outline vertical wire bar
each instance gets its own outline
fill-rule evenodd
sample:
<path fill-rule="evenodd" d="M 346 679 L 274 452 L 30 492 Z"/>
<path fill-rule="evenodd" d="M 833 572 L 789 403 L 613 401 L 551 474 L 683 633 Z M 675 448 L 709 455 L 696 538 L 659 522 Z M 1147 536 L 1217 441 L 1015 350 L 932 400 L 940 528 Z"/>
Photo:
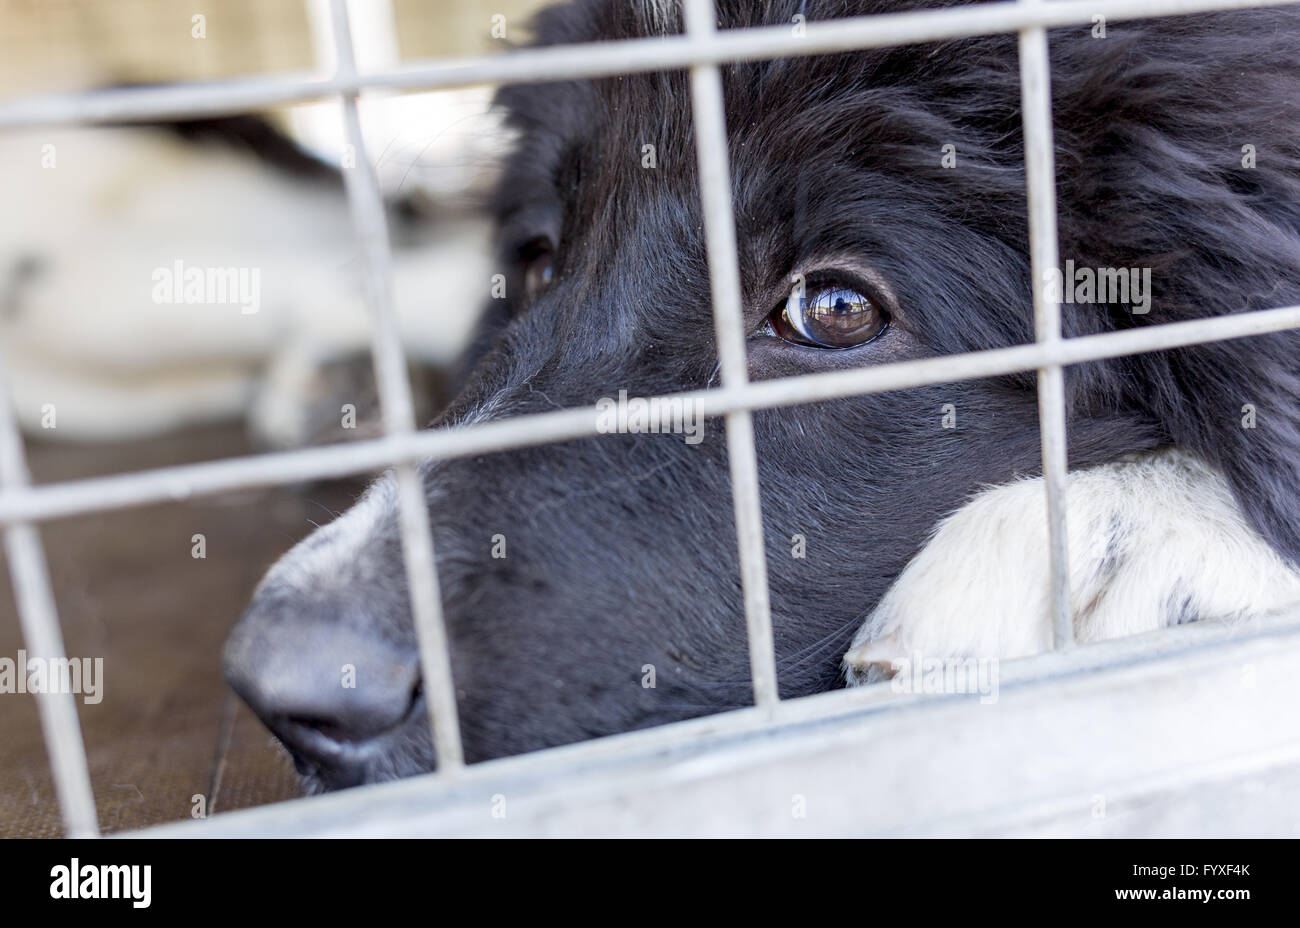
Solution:
<path fill-rule="evenodd" d="M 1025 153 L 1035 336 L 1040 345 L 1061 342 L 1061 313 L 1059 300 L 1047 286 L 1047 275 L 1059 269 L 1059 262 L 1048 39 L 1044 28 L 1032 27 L 1019 32 L 1023 133 Z M 1068 543 L 1066 516 L 1067 448 L 1065 413 L 1064 371 L 1060 364 L 1038 368 L 1038 400 L 1043 471 L 1047 497 L 1050 567 L 1051 611 L 1056 649 L 1071 647 L 1074 636 L 1069 604 Z M 1029 6 L 1041 0 L 1021 0 Z"/>
<path fill-rule="evenodd" d="M 363 258 L 367 295 L 372 317 L 372 352 L 386 435 L 399 435 L 414 431 L 414 413 L 405 357 L 393 309 L 391 253 L 383 202 L 376 176 L 365 147 L 355 93 L 342 95 L 346 134 L 355 160 L 342 171 Z M 405 462 L 394 467 L 398 490 L 399 518 L 404 560 L 438 771 L 453 775 L 464 763 L 452 671 L 424 487 L 416 466 Z M 331 11 L 339 77 L 352 78 L 356 72 L 346 0 L 332 0 Z"/>
<path fill-rule="evenodd" d="M 690 70 L 693 113 L 712 302 L 722 381 L 725 387 L 743 386 L 748 380 L 735 222 L 732 210 L 730 172 L 721 73 L 716 65 L 695 65 Z M 744 410 L 726 414 L 725 422 L 754 697 L 757 707 L 770 710 L 779 701 L 756 456 L 751 412 Z M 714 0 L 687 0 L 685 7 L 686 33 L 705 38 L 716 30 Z"/>
<path fill-rule="evenodd" d="M 34 693 L 66 837 L 98 837 L 97 815 L 84 744 L 73 692 Z M 47 661 L 66 661 L 66 655 L 43 548 L 37 528 L 30 522 L 16 522 L 5 528 L 5 546 L 24 643 L 31 654 Z M 6 489 L 26 487 L 30 481 L 21 436 L 9 397 L 7 372 L 0 358 L 0 485 Z"/>

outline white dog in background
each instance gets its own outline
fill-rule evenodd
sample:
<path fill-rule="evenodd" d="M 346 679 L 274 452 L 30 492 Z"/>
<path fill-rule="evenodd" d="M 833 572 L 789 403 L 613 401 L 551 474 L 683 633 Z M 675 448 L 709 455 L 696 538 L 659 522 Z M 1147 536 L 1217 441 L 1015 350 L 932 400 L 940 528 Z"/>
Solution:
<path fill-rule="evenodd" d="M 40 131 L 0 137 L 0 167 L 6 178 L 7 220 L 0 234 L 0 342 L 20 423 L 32 434 L 63 440 L 112 440 L 156 434 L 187 424 L 247 416 L 259 445 L 291 448 L 314 440 L 323 406 L 334 419 L 354 386 L 327 383 L 331 363 L 361 356 L 369 347 L 370 331 L 356 242 L 341 184 L 301 155 L 309 177 L 272 165 L 245 144 L 201 144 L 156 127 Z M 463 350 L 490 289 L 489 225 L 462 206 L 452 189 L 458 182 L 481 188 L 491 181 L 491 162 L 483 149 L 501 141 L 481 94 L 407 101 L 411 130 L 374 151 L 388 195 L 418 199 L 432 215 L 414 221 L 422 240 L 407 244 L 395 233 L 393 297 L 410 360 L 438 367 L 452 362 Z"/>

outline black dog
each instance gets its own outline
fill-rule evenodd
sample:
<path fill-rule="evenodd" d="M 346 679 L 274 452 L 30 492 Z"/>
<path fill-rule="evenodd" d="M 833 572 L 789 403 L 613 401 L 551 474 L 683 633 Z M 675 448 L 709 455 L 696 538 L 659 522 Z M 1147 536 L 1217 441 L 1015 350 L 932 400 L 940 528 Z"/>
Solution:
<path fill-rule="evenodd" d="M 723 66 L 750 375 L 754 380 L 1013 345 L 1033 339 L 1016 37 L 989 38 Z M 698 444 L 673 434 L 617 434 L 424 466 L 467 757 L 471 762 L 747 705 L 752 700 L 722 423 L 711 421 Z M 1080 268 L 1149 269 L 1148 306 L 1113 292 L 1063 306 L 1067 336 L 1300 303 L 1300 11 L 1279 9 L 1144 22 L 1053 30 L 1051 45 L 1061 256 Z M 508 88 L 499 97 L 521 137 L 496 198 L 508 299 L 496 302 L 473 371 L 440 427 L 591 404 L 620 392 L 648 396 L 716 385 L 716 361 L 687 77 L 676 72 Z M 1033 373 L 755 413 L 780 691 L 787 698 L 841 686 L 840 659 L 855 631 L 940 521 L 982 489 L 1038 472 L 1040 451 Z M 382 478 L 350 512 L 305 540 L 272 569 L 227 648 L 227 678 L 295 754 L 311 788 L 336 787 L 433 769 L 390 479 Z M 1072 368 L 1067 383 L 1071 467 L 1083 467 L 1170 445 L 1181 446 L 1222 471 L 1250 525 L 1280 554 L 1300 560 L 1300 337 L 1285 333 Z M 582 0 L 544 12 L 536 26 L 542 45 L 680 32 L 680 11 L 668 0 Z M 898 0 L 720 1 L 723 28 L 787 24 L 801 11 L 817 20 L 911 8 Z M 1242 429 L 1244 404 L 1257 410 L 1258 428 Z M 940 427 L 944 407 L 957 411 L 956 428 Z M 355 670 L 356 688 L 340 684 L 344 664 Z"/>

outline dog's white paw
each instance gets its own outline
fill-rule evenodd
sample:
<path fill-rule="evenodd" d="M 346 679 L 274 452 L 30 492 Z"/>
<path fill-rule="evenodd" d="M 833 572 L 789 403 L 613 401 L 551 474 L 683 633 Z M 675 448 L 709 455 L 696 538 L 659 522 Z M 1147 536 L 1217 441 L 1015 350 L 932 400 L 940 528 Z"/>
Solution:
<path fill-rule="evenodd" d="M 1300 573 L 1274 552 L 1244 520 L 1223 477 L 1191 455 L 1174 449 L 1070 473 L 1066 490 L 1070 595 L 1076 641 L 1087 642 L 1128 635 L 1199 619 L 1233 620 L 1270 613 L 1300 600 Z M 857 633 L 844 661 L 848 683 L 856 685 L 891 676 L 901 663 L 912 658 L 1015 658 L 1051 648 L 1052 640 L 1045 484 L 1040 477 L 986 490 L 941 523 L 930 541 L 908 565 Z"/>

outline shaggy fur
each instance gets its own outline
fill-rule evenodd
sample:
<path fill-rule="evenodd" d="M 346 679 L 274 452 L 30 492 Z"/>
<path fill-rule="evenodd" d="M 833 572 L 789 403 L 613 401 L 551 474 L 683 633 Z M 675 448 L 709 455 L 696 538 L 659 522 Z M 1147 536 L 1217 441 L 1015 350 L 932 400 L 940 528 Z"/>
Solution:
<path fill-rule="evenodd" d="M 723 70 L 751 378 L 758 379 L 1012 345 L 1033 339 L 1016 37 L 998 36 L 850 54 L 728 65 Z M 613 435 L 425 466 L 467 756 L 473 761 L 748 705 L 751 698 L 726 453 L 720 422 L 695 446 L 671 435 Z M 1061 256 L 1085 267 L 1152 268 L 1152 311 L 1136 317 L 1123 305 L 1067 305 L 1063 327 L 1070 336 L 1300 302 L 1300 15 L 1292 8 L 1111 25 L 1102 40 L 1083 27 L 1051 33 Z M 703 387 L 714 380 L 716 361 L 686 74 L 676 72 L 509 88 L 499 96 L 521 138 L 494 203 L 510 299 L 498 302 L 467 382 L 441 425 L 585 405 L 624 389 L 639 396 Z M 1040 464 L 1034 376 L 1025 374 L 755 413 L 780 692 L 788 698 L 840 686 L 840 659 L 855 632 L 939 523 L 983 489 L 1037 474 Z M 434 765 L 420 695 L 380 687 L 347 698 L 383 702 L 392 718 L 384 731 L 354 722 L 340 694 L 288 701 L 270 669 L 286 651 L 331 668 L 348 661 L 340 627 L 367 645 L 383 642 L 395 667 L 414 667 L 415 653 L 390 492 L 380 483 L 359 522 L 309 539 L 272 572 L 230 645 L 227 676 L 296 753 L 312 785 L 336 786 L 425 770 Z M 1300 337 L 1286 333 L 1072 368 L 1066 386 L 1072 468 L 1177 444 L 1218 468 L 1250 524 L 1283 558 L 1300 559 Z M 856 349 L 822 352 L 763 334 L 762 321 L 784 300 L 792 274 L 823 270 L 846 280 L 884 281 L 893 320 L 884 336 Z M 681 28 L 672 5 L 585 0 L 545 11 L 537 22 L 542 44 L 637 37 Z M 800 10 L 813 20 L 910 8 L 895 0 L 722 0 L 723 28 L 789 23 Z M 555 243 L 555 279 L 530 306 L 523 273 L 542 236 Z M 655 145 L 657 168 L 641 167 L 645 144 Z M 940 165 L 945 144 L 956 146 L 956 168 Z M 1256 408 L 1257 428 L 1242 428 L 1244 405 Z M 506 536 L 507 557 L 491 557 L 496 534 Z M 1256 168 L 1241 166 L 1245 144 L 1258 151 Z M 792 557 L 793 535 L 806 539 L 806 557 Z M 956 408 L 956 428 L 943 428 L 945 404 Z"/>

